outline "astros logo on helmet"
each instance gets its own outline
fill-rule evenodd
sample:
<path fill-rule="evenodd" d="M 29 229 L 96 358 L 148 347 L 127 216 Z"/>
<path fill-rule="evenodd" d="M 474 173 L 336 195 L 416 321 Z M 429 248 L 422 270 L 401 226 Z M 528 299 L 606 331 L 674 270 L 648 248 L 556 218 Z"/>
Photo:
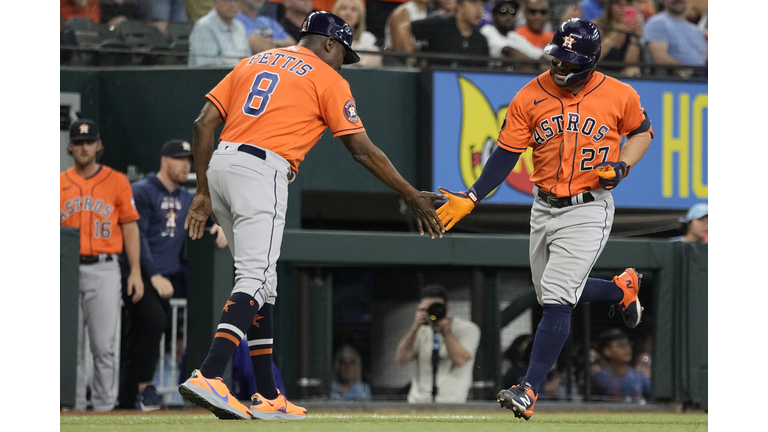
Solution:
<path fill-rule="evenodd" d="M 564 41 L 563 46 L 570 48 L 574 48 L 571 45 L 577 41 L 571 36 L 573 35 L 567 35 L 569 36 L 563 37 Z"/>

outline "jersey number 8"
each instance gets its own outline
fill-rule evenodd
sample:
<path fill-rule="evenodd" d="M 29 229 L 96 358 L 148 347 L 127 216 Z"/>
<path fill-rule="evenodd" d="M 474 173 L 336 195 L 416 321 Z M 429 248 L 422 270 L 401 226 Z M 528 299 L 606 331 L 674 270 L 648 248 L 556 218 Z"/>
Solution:
<path fill-rule="evenodd" d="M 256 75 L 247 98 L 243 107 L 244 114 L 256 117 L 260 115 L 266 110 L 272 94 L 275 90 L 280 79 L 279 75 L 269 72 L 264 71 Z"/>

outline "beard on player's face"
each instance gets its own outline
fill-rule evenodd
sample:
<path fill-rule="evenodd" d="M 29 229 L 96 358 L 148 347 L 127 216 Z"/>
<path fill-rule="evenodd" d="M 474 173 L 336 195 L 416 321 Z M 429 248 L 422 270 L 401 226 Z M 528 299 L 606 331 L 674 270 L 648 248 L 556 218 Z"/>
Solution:
<path fill-rule="evenodd" d="M 95 163 L 101 146 L 99 141 L 82 142 L 82 141 L 75 144 L 70 143 L 70 153 L 73 157 L 77 165 L 83 167 L 88 166 Z"/>

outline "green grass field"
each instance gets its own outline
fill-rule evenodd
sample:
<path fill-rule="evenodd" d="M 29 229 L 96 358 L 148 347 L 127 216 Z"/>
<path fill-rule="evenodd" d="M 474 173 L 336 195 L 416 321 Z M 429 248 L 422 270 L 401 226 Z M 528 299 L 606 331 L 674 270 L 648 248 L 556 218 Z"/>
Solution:
<path fill-rule="evenodd" d="M 245 431 L 358 432 L 377 431 L 390 432 L 423 432 L 428 431 L 451 432 L 473 432 L 515 430 L 542 432 L 566 431 L 619 432 L 704 431 L 708 430 L 708 414 L 640 413 L 550 413 L 535 414 L 529 421 L 517 419 L 511 413 L 482 413 L 478 414 L 437 412 L 433 413 L 312 413 L 304 421 L 223 421 L 210 414 L 199 411 L 166 413 L 121 415 L 117 414 L 103 415 L 60 415 L 60 431 L 112 431 L 181 432 Z"/>

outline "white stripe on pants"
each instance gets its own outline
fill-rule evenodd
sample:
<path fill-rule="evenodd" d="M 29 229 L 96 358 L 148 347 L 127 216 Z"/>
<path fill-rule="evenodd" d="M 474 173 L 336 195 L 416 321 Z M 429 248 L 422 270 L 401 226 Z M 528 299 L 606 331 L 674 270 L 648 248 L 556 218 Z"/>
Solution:
<path fill-rule="evenodd" d="M 577 303 L 590 272 L 607 242 L 612 227 L 614 212 L 614 203 L 611 193 L 601 188 L 590 192 L 596 197 L 593 202 L 561 208 L 553 208 L 537 196 L 537 187 L 534 187 L 534 201 L 531 212 L 529 253 L 532 277 L 539 304 L 567 304 L 573 307 Z"/>
<path fill-rule="evenodd" d="M 227 145 L 222 142 L 212 156 L 207 173 L 213 210 L 226 238 L 235 263 L 235 285 L 232 292 L 242 292 L 254 296 L 261 306 L 275 303 L 277 286 L 276 263 L 279 257 L 286 215 L 289 182 L 287 177 L 290 167 L 287 161 L 266 149 L 267 159 L 263 160 L 250 154 L 238 151 L 236 145 Z"/>
<path fill-rule="evenodd" d="M 116 334 L 121 305 L 121 294 L 120 269 L 116 255 L 112 261 L 83 265 L 79 265 L 79 284 L 78 345 L 75 410 L 82 411 L 86 409 L 86 390 L 87 380 L 85 368 L 85 356 L 89 354 L 85 352 L 85 332 L 88 332 L 90 350 L 93 356 L 93 385 L 91 391 L 91 401 L 95 411 L 106 411 L 114 408 L 116 400 L 114 389 L 116 380 L 115 346 Z"/>

